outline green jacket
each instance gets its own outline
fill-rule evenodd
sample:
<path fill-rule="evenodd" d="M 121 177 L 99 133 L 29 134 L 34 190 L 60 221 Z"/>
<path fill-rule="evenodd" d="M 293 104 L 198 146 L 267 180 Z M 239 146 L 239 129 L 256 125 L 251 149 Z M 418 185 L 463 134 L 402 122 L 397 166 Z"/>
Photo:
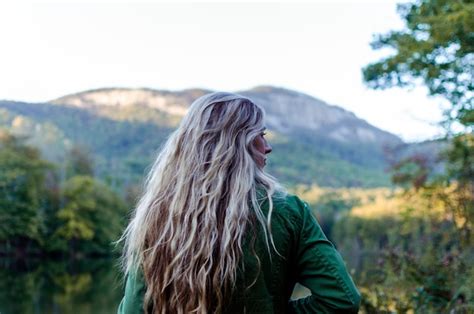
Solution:
<path fill-rule="evenodd" d="M 270 257 L 263 236 L 258 236 L 255 245 L 255 250 L 261 261 L 261 266 L 259 271 L 258 263 L 250 249 L 244 251 L 243 257 L 245 273 L 239 271 L 237 287 L 225 309 L 224 313 L 357 313 L 359 308 L 360 295 L 345 267 L 343 260 L 332 244 L 326 237 L 317 222 L 313 217 L 308 205 L 295 196 L 288 195 L 283 197 L 274 199 L 274 209 L 272 217 L 272 233 L 277 253 L 272 249 Z M 124 297 L 118 309 L 119 314 L 143 313 L 142 307 L 145 287 L 141 273 L 134 274 L 130 273 L 127 278 Z M 311 296 L 296 300 L 289 300 L 296 282 L 311 290 Z M 268 209 L 268 201 L 261 207 L 265 214 Z M 247 289 L 256 279 L 255 284 Z"/>

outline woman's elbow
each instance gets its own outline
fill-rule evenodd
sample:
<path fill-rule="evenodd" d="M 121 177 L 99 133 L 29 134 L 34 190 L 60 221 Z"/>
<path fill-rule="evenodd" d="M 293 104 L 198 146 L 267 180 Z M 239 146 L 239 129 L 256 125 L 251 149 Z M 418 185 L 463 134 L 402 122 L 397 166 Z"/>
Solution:
<path fill-rule="evenodd" d="M 341 311 L 345 313 L 358 313 L 359 311 L 361 300 L 361 295 L 358 290 L 354 290 L 351 294 L 350 302 L 346 302 L 342 307 L 341 305 Z"/>

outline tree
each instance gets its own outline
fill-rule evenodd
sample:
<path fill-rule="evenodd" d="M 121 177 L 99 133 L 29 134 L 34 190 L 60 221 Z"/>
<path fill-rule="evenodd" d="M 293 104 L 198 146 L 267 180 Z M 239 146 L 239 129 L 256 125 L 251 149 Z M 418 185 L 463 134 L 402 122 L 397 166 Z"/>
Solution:
<path fill-rule="evenodd" d="M 378 35 L 372 44 L 373 49 L 390 48 L 396 53 L 375 63 L 369 65 L 363 69 L 364 79 L 368 86 L 379 90 L 395 86 L 404 87 L 421 82 L 428 87 L 430 94 L 444 97 L 450 104 L 450 108 L 446 112 L 447 137 L 450 143 L 449 148 L 442 155 L 447 165 L 445 175 L 440 179 L 446 184 L 456 184 L 456 189 L 452 192 L 456 193 L 458 202 L 446 207 L 463 208 L 456 213 L 465 221 L 462 232 L 468 240 L 472 234 L 472 220 L 474 216 L 474 78 L 474 0 L 421 0 L 397 6 L 398 11 L 406 23 L 406 29 Z M 458 126 L 462 126 L 461 130 L 450 137 L 452 122 L 456 122 Z M 420 183 L 429 185 L 434 183 L 425 180 Z M 395 177 L 399 182 L 400 177 Z"/>
<path fill-rule="evenodd" d="M 48 204 L 45 182 L 48 171 L 52 169 L 52 165 L 41 158 L 39 151 L 24 144 L 22 139 L 17 138 L 6 132 L 0 132 L 0 242 L 4 242 L 6 251 L 10 251 L 10 246 L 18 253 L 24 254 L 24 252 L 32 242 L 40 242 L 42 230 L 45 218 L 45 210 Z"/>
<path fill-rule="evenodd" d="M 56 227 L 52 236 L 52 245 L 51 250 L 67 250 L 73 254 L 79 252 L 87 254 L 97 253 L 110 254 L 112 242 L 118 239 L 122 230 L 126 211 L 124 203 L 119 197 L 104 184 L 89 176 L 75 176 L 63 183 L 62 188 L 63 206 L 56 212 Z"/>
<path fill-rule="evenodd" d="M 66 177 L 69 178 L 76 175 L 85 175 L 93 177 L 94 175 L 94 168 L 93 157 L 91 153 L 86 148 L 79 145 L 74 145 L 69 151 L 67 155 L 66 168 Z"/>
<path fill-rule="evenodd" d="M 406 29 L 377 35 L 372 44 L 373 49 L 389 48 L 395 53 L 375 63 L 369 65 L 363 69 L 364 80 L 370 88 L 381 89 L 395 86 L 402 87 L 411 86 L 420 82 L 427 86 L 431 95 L 444 97 L 450 102 L 451 108 L 446 112 L 447 122 L 458 122 L 471 132 L 474 124 L 473 98 L 474 90 L 474 2 L 470 0 L 423 0 L 397 6 L 399 13 L 406 23 Z"/>
<path fill-rule="evenodd" d="M 393 180 L 399 184 L 409 183 L 414 188 L 406 190 L 407 203 L 412 204 L 413 198 L 420 198 L 424 203 L 415 205 L 403 215 L 405 223 L 398 226 L 396 236 L 408 226 L 415 238 L 430 239 L 418 254 L 407 251 L 390 256 L 390 271 L 403 280 L 403 275 L 421 285 L 412 295 L 413 309 L 423 312 L 434 308 L 435 312 L 456 311 L 474 303 L 472 294 L 465 291 L 474 291 L 467 266 L 472 264 L 474 234 L 473 230 L 474 212 L 474 28 L 474 0 L 419 0 L 412 3 L 398 5 L 398 11 L 406 23 L 406 29 L 376 36 L 372 44 L 373 49 L 390 48 L 393 54 L 363 68 L 364 79 L 369 87 L 379 89 L 411 86 L 422 83 L 428 88 L 430 95 L 443 97 L 451 104 L 445 113 L 446 139 L 449 145 L 441 155 L 445 163 L 444 174 L 431 177 L 425 159 L 414 156 L 408 157 L 395 165 Z M 424 218 L 413 224 L 419 214 Z"/>

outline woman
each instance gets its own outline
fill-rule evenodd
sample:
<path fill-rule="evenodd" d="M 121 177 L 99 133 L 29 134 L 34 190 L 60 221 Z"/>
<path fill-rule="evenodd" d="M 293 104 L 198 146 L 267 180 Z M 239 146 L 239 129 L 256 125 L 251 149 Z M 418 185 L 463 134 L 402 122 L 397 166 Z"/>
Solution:
<path fill-rule="evenodd" d="M 144 312 L 163 313 L 275 313 L 358 312 L 360 296 L 349 275 L 339 254 L 326 238 L 307 205 L 296 197 L 285 194 L 272 177 L 264 172 L 266 155 L 272 151 L 265 139 L 264 111 L 247 98 L 235 94 L 218 92 L 202 96 L 194 102 L 178 128 L 171 136 L 158 156 L 147 178 L 144 193 L 138 203 L 133 217 L 122 238 L 125 242 L 124 267 L 127 280 L 124 297 L 119 308 L 119 313 L 140 313 Z M 313 295 L 300 300 L 290 301 L 290 295 L 297 282 L 309 288 Z"/>

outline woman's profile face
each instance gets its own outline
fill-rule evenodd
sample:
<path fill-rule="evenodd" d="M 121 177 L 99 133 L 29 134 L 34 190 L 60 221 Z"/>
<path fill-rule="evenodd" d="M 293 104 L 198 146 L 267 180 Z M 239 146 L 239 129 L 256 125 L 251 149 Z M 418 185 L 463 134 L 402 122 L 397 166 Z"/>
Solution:
<path fill-rule="evenodd" d="M 272 148 L 268 143 L 264 136 L 265 136 L 265 129 L 263 129 L 259 135 L 254 139 L 253 145 L 257 152 L 257 154 L 254 158 L 257 165 L 261 170 L 266 164 L 266 159 L 267 159 L 266 155 L 270 153 L 272 150 Z"/>

